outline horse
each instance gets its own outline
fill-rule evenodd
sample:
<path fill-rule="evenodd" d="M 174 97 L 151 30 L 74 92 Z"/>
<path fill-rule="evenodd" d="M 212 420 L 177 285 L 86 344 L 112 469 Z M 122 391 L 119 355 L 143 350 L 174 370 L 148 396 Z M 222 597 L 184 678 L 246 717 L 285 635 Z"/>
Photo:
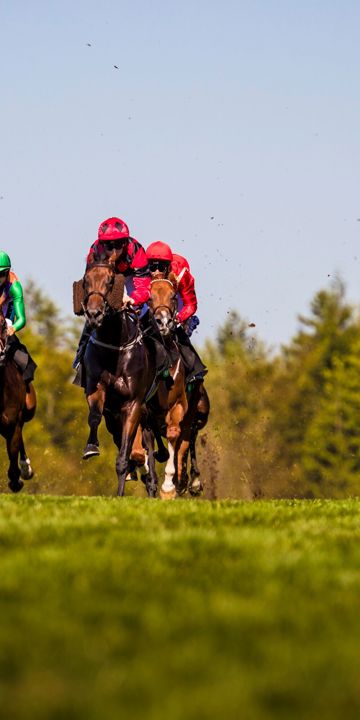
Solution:
<path fill-rule="evenodd" d="M 151 283 L 151 294 L 149 306 L 165 343 L 168 347 L 169 352 L 173 357 L 173 363 L 170 372 L 175 384 L 170 390 L 168 400 L 169 409 L 164 420 L 159 412 L 153 411 L 148 428 L 143 433 L 143 440 L 149 455 L 149 473 L 152 478 L 156 475 L 153 460 L 154 455 L 159 461 L 159 455 L 164 455 L 161 434 L 167 437 L 169 456 L 165 470 L 165 480 L 160 491 L 160 496 L 164 499 L 170 499 L 189 490 L 190 494 L 197 495 L 201 493 L 203 488 L 200 479 L 200 473 L 196 460 L 196 440 L 198 432 L 206 425 L 210 407 L 207 393 L 202 382 L 195 382 L 189 393 L 185 390 L 185 369 L 175 336 L 177 304 L 177 279 L 171 272 L 168 278 L 156 278 Z M 158 446 L 158 458 L 154 452 L 153 439 L 149 431 L 153 430 Z M 189 451 L 191 460 L 190 481 L 187 472 L 187 464 Z"/>
<path fill-rule="evenodd" d="M 9 461 L 8 476 L 9 481 L 8 486 L 15 494 L 25 486 L 21 479 L 28 480 L 33 477 L 33 471 L 30 460 L 26 452 L 22 433 L 24 423 L 30 421 L 34 416 L 36 408 L 36 395 L 32 383 L 27 390 L 22 374 L 14 359 L 10 359 L 7 352 L 8 327 L 1 308 L 6 297 L 2 294 L 0 298 L 0 433 L 6 440 Z"/>
<path fill-rule="evenodd" d="M 86 395 L 89 409 L 88 422 L 90 430 L 83 456 L 84 460 L 99 453 L 98 428 L 103 415 L 108 429 L 118 449 L 116 461 L 116 470 L 118 481 L 117 496 L 123 496 L 127 472 L 133 443 L 139 423 L 143 404 L 148 394 L 156 384 L 156 362 L 144 341 L 137 313 L 123 300 L 124 290 L 124 277 L 116 272 L 115 264 L 116 256 L 115 252 L 105 261 L 97 258 L 87 269 L 82 279 L 74 284 L 74 312 L 78 315 L 84 314 L 91 328 L 96 331 L 91 336 L 86 349 L 84 361 Z"/>

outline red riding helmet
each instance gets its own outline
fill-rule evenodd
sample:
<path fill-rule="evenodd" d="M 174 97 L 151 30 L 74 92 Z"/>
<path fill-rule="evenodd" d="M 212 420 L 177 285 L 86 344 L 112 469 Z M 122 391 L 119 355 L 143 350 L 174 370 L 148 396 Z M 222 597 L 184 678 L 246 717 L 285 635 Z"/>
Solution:
<path fill-rule="evenodd" d="M 105 220 L 100 224 L 98 232 L 98 240 L 104 242 L 124 239 L 129 237 L 129 229 L 125 222 L 121 219 L 116 217 L 112 217 Z"/>
<path fill-rule="evenodd" d="M 159 260 L 166 261 L 170 263 L 173 261 L 173 254 L 170 247 L 165 242 L 157 241 L 150 244 L 146 251 L 146 255 L 149 260 Z"/>

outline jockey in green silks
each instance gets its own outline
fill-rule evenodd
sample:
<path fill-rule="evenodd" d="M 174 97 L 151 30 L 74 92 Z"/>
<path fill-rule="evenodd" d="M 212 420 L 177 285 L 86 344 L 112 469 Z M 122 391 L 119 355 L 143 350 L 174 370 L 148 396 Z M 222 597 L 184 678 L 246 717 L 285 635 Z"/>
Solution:
<path fill-rule="evenodd" d="M 9 255 L 5 252 L 0 250 L 0 296 L 3 297 L 2 304 L 2 311 L 8 325 L 7 332 L 8 339 L 7 346 L 7 352 L 9 356 L 13 358 L 21 371 L 27 388 L 27 392 L 29 392 L 29 385 L 33 379 L 36 366 L 25 346 L 16 337 L 15 333 L 26 325 L 26 320 L 25 307 L 22 286 L 16 275 L 11 269 L 11 261 Z"/>

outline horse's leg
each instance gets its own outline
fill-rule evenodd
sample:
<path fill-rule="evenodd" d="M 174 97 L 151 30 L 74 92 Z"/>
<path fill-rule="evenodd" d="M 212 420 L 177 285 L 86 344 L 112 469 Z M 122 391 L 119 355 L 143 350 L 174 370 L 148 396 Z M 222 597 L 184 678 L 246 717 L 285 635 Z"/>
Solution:
<path fill-rule="evenodd" d="M 96 391 L 87 397 L 89 408 L 88 422 L 90 429 L 90 431 L 85 449 L 84 448 L 83 459 L 88 459 L 91 457 L 99 455 L 98 428 L 102 418 L 105 400 L 106 391 L 102 383 L 99 383 Z"/>
<path fill-rule="evenodd" d="M 155 463 L 154 440 L 154 434 L 151 429 L 145 428 L 143 431 L 143 442 L 146 449 L 147 457 L 147 461 L 144 465 L 144 467 L 140 469 L 142 482 L 145 484 L 147 493 L 149 497 L 156 497 L 157 493 L 158 480 Z"/>
<path fill-rule="evenodd" d="M 18 460 L 22 434 L 21 426 L 19 421 L 12 431 L 9 428 L 9 433 L 7 437 L 7 450 L 10 463 L 8 468 L 9 488 L 14 492 L 18 492 L 22 489 L 24 484 L 20 479 L 20 470 L 18 464 Z"/>
<path fill-rule="evenodd" d="M 189 448 L 189 441 L 187 437 L 182 433 L 180 438 L 177 443 L 175 460 L 176 476 L 177 494 L 181 495 L 185 494 L 188 488 L 187 459 L 188 452 Z"/>
<path fill-rule="evenodd" d="M 200 478 L 200 470 L 197 463 L 196 450 L 196 442 L 199 430 L 203 428 L 207 423 L 210 410 L 210 403 L 208 395 L 203 383 L 201 382 L 198 388 L 198 392 L 195 421 L 191 427 L 190 440 L 190 479 L 189 492 L 193 495 L 198 495 L 202 492 L 203 488 Z"/>
<path fill-rule="evenodd" d="M 29 383 L 27 387 L 26 392 L 24 416 L 24 421 L 27 422 L 31 420 L 34 417 L 37 403 L 36 394 L 33 384 Z"/>
<path fill-rule="evenodd" d="M 116 470 L 118 478 L 118 496 L 123 496 L 130 455 L 132 446 L 141 415 L 141 403 L 138 401 L 133 401 L 123 405 L 121 412 L 123 421 L 122 425 L 121 446 L 116 461 Z"/>
<path fill-rule="evenodd" d="M 169 457 L 165 469 L 165 479 L 161 487 L 160 492 L 160 498 L 166 500 L 170 500 L 176 498 L 176 487 L 173 481 L 175 473 L 175 443 L 169 441 L 168 445 Z"/>
<path fill-rule="evenodd" d="M 163 440 L 160 430 L 156 427 L 154 430 L 154 435 L 157 445 L 157 449 L 154 453 L 154 457 L 157 462 L 161 463 L 166 462 L 169 458 L 169 454 L 168 450 L 165 446 Z"/>
<path fill-rule="evenodd" d="M 26 452 L 22 434 L 21 433 L 21 438 L 19 450 L 20 454 L 19 466 L 20 468 L 20 474 L 22 479 L 28 480 L 32 478 L 34 474 L 33 470 L 31 466 L 30 460 Z"/>
<path fill-rule="evenodd" d="M 191 432 L 190 443 L 190 476 L 189 491 L 192 496 L 200 495 L 203 490 L 203 486 L 200 479 L 200 471 L 197 463 L 196 452 L 196 441 L 198 433 L 198 427 L 193 427 Z"/>
<path fill-rule="evenodd" d="M 130 457 L 131 460 L 135 460 L 139 465 L 144 465 L 145 461 L 145 452 L 142 443 L 142 433 L 140 425 L 138 425 L 136 432 L 134 441 L 132 447 Z"/>

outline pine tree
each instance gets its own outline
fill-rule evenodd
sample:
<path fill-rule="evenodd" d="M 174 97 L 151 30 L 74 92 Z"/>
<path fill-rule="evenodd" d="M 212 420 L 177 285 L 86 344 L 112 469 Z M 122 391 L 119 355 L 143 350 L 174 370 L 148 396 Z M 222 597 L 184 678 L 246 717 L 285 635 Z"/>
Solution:
<path fill-rule="evenodd" d="M 304 479 L 308 484 L 309 492 L 315 496 L 342 497 L 349 495 L 359 494 L 360 490 L 360 327 L 350 355 L 333 357 L 331 368 L 324 368 L 324 388 L 318 409 L 309 425 L 304 441 L 302 462 L 304 470 Z"/>

